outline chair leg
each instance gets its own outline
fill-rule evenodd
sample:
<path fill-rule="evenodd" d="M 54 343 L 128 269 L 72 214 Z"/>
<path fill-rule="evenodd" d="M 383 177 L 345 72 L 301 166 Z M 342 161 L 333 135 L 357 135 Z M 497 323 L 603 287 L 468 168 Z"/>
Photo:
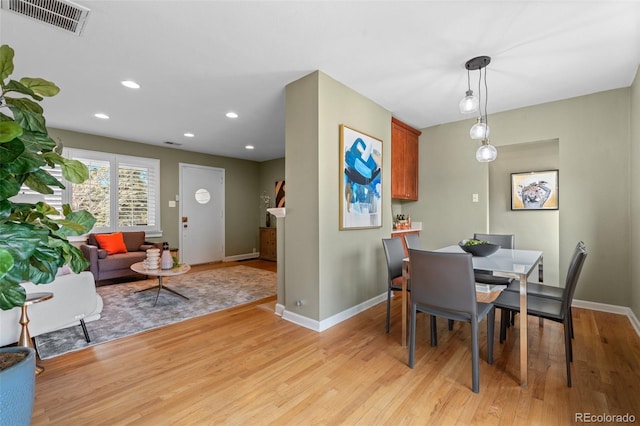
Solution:
<path fill-rule="evenodd" d="M 437 346 L 437 321 L 436 316 L 432 315 L 430 316 L 431 336 L 431 346 Z"/>
<path fill-rule="evenodd" d="M 571 376 L 571 367 L 572 355 L 572 344 L 570 332 L 570 323 L 567 316 L 564 322 L 565 351 L 565 355 L 567 379 L 567 383 L 568 387 L 572 387 Z"/>
<path fill-rule="evenodd" d="M 454 321 L 450 319 L 448 321 L 448 328 L 450 332 L 453 329 Z"/>
<path fill-rule="evenodd" d="M 569 317 L 569 319 L 571 336 L 572 340 L 574 337 L 574 330 L 573 325 L 572 310 L 570 306 L 569 308 L 569 313 L 568 311 Z"/>
<path fill-rule="evenodd" d="M 509 311 L 505 309 L 501 309 L 500 333 L 499 343 L 503 343 L 506 339 L 506 333 L 507 323 L 509 320 Z"/>
<path fill-rule="evenodd" d="M 390 329 L 390 306 L 391 290 L 392 289 L 388 288 L 387 306 L 386 319 L 386 333 L 389 333 Z"/>
<path fill-rule="evenodd" d="M 88 333 L 84 319 L 80 319 L 80 324 L 82 328 L 86 342 L 89 343 L 90 343 L 90 337 Z"/>
<path fill-rule="evenodd" d="M 493 357 L 494 339 L 495 317 L 495 307 L 492 307 L 490 311 L 487 315 L 487 340 L 488 338 L 487 347 L 488 352 L 487 356 L 487 360 L 488 364 L 493 364 Z"/>
<path fill-rule="evenodd" d="M 414 368 L 415 346 L 416 324 L 416 305 L 412 303 L 411 305 L 410 322 L 410 326 L 409 349 L 409 353 L 408 366 L 413 369 Z"/>
<path fill-rule="evenodd" d="M 478 324 L 476 318 L 472 318 L 471 321 L 472 341 L 471 339 L 472 347 L 472 389 L 474 393 L 479 393 L 479 359 L 478 328 Z"/>

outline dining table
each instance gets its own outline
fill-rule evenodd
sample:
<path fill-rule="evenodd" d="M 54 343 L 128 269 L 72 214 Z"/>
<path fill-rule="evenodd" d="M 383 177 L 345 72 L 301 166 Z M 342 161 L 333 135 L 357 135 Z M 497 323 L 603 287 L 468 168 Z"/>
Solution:
<path fill-rule="evenodd" d="M 496 276 L 517 279 L 519 283 L 519 290 L 520 312 L 527 313 L 527 299 L 526 295 L 527 283 L 531 274 L 538 268 L 539 274 L 538 276 L 541 280 L 542 274 L 543 251 L 533 250 L 510 249 L 501 248 L 489 256 L 472 256 L 472 262 L 474 270 L 481 270 L 490 271 Z M 527 315 L 520 315 L 520 383 L 525 389 L 528 385 L 528 344 Z M 407 347 L 407 316 L 409 300 L 407 285 L 410 278 L 410 263 L 408 257 L 403 259 L 402 276 L 402 337 L 401 342 L 403 347 Z M 457 253 L 466 253 L 459 245 L 451 245 L 434 250 L 438 252 Z"/>

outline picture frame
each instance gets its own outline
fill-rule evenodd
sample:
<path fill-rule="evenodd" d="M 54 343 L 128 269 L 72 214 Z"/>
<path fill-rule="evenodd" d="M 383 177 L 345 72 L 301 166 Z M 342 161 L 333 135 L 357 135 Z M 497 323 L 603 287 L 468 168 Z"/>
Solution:
<path fill-rule="evenodd" d="M 339 209 L 339 230 L 345 230 L 375 228 L 382 228 L 382 140 L 342 124 L 339 128 L 340 142 L 340 160 L 339 192 L 340 196 Z"/>
<path fill-rule="evenodd" d="M 511 173 L 511 210 L 559 210 L 559 170 L 555 169 L 554 170 L 532 171 L 525 172 Z"/>

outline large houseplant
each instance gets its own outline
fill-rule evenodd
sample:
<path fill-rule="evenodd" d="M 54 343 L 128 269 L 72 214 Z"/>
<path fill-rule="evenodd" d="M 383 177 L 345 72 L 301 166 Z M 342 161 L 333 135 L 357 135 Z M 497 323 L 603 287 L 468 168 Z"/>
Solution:
<path fill-rule="evenodd" d="M 22 280 L 40 284 L 52 282 L 59 268 L 67 263 L 76 274 L 89 266 L 80 250 L 69 242 L 67 237 L 86 233 L 94 226 L 95 218 L 86 211 L 71 211 L 69 205 L 63 205 L 63 212 L 59 212 L 45 202 L 29 203 L 12 202 L 10 198 L 16 196 L 24 185 L 42 194 L 53 194 L 52 187 L 64 188 L 63 184 L 45 169 L 59 165 L 66 180 L 79 184 L 88 178 L 87 167 L 78 161 L 64 158 L 56 149 L 56 143 L 48 134 L 42 108 L 38 102 L 45 96 L 55 96 L 60 90 L 54 83 L 40 78 L 22 78 L 18 81 L 9 78 L 14 69 L 13 61 L 14 50 L 3 44 L 0 49 L 0 160 L 0 262 L 0 308 L 5 310 L 22 305 L 25 299 L 25 290 L 19 285 Z"/>
<path fill-rule="evenodd" d="M 41 194 L 53 194 L 53 187 L 64 188 L 63 184 L 46 170 L 59 165 L 64 178 L 73 183 L 80 183 L 88 178 L 88 170 L 82 163 L 62 157 L 53 139 L 49 137 L 40 101 L 46 96 L 55 96 L 60 90 L 54 83 L 40 78 L 23 78 L 15 80 L 9 78 L 14 70 L 14 50 L 7 45 L 1 45 L 0 50 L 0 286 L 0 309 L 8 310 L 23 304 L 27 295 L 20 283 L 28 280 L 36 284 L 45 284 L 53 281 L 59 268 L 68 264 L 75 273 L 83 271 L 88 265 L 81 251 L 68 241 L 68 236 L 85 234 L 94 226 L 95 218 L 86 211 L 72 211 L 69 205 L 64 205 L 61 213 L 45 202 L 30 203 L 12 201 L 24 185 Z M 29 348 L 0 348 L 0 381 L 2 385 L 0 396 L 0 424 L 26 424 L 30 421 L 33 404 L 35 376 L 34 371 L 35 352 Z M 26 357 L 21 360 L 14 352 L 26 352 Z"/>

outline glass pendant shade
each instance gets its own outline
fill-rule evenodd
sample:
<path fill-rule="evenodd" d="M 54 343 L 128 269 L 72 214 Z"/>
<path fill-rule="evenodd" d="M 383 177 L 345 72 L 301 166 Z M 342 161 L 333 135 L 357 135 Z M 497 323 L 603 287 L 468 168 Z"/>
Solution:
<path fill-rule="evenodd" d="M 497 151 L 495 147 L 487 142 L 488 141 L 483 141 L 483 143 L 478 149 L 476 153 L 476 158 L 478 162 L 489 162 L 494 161 L 497 157 Z"/>
<path fill-rule="evenodd" d="M 466 114 L 476 112 L 478 111 L 479 101 L 478 103 L 478 98 L 473 95 L 473 91 L 468 90 L 465 97 L 460 101 L 459 106 L 461 113 Z"/>
<path fill-rule="evenodd" d="M 490 133 L 490 127 L 479 118 L 477 123 L 472 126 L 470 130 L 470 135 L 471 139 L 478 140 L 486 139 Z"/>

